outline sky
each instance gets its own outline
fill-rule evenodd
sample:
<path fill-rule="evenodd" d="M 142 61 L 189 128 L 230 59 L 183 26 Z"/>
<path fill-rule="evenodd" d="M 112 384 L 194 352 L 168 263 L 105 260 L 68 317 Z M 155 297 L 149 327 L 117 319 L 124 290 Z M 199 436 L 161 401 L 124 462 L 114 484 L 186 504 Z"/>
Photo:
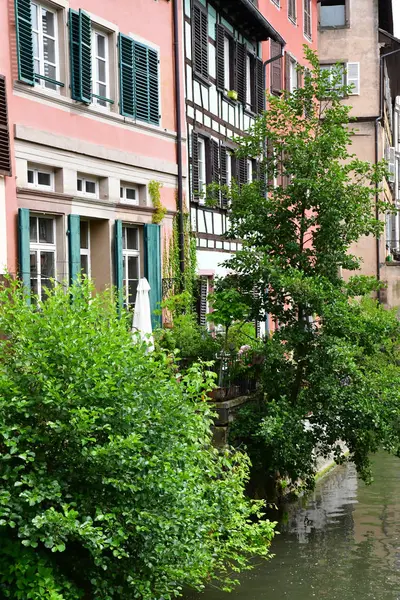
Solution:
<path fill-rule="evenodd" d="M 399 38 L 400 36 L 400 0 L 392 0 L 393 11 L 394 27 L 394 35 Z"/>

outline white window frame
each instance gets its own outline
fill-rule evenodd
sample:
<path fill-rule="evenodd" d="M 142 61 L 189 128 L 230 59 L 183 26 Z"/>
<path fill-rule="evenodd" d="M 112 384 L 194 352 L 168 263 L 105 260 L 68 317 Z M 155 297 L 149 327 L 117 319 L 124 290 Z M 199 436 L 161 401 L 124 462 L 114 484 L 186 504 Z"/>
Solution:
<path fill-rule="evenodd" d="M 231 41 L 229 36 L 225 34 L 224 39 L 224 78 L 225 90 L 228 91 L 232 90 L 231 85 Z"/>
<path fill-rule="evenodd" d="M 59 42 L 58 35 L 58 17 L 57 10 L 47 5 L 47 4 L 34 1 L 35 2 L 31 2 L 31 11 L 33 6 L 37 7 L 38 29 L 34 29 L 32 20 L 32 34 L 36 34 L 38 37 L 38 47 L 39 55 L 34 57 L 34 66 L 36 61 L 39 61 L 39 71 L 38 75 L 45 76 L 45 63 L 54 66 L 56 74 L 54 79 L 59 82 L 60 78 Z M 42 10 L 46 10 L 54 15 L 54 31 L 55 35 L 51 36 L 43 32 L 41 14 Z M 54 40 L 55 50 L 55 63 L 51 63 L 50 61 L 45 61 L 44 56 L 44 37 Z M 55 84 L 55 89 L 48 87 L 46 80 L 40 79 L 37 82 L 35 78 L 35 85 L 43 88 L 47 91 L 58 94 L 60 93 L 60 86 Z M 34 51 L 34 43 L 33 45 L 33 53 Z"/>
<path fill-rule="evenodd" d="M 335 68 L 338 63 L 330 63 L 328 64 L 321 64 L 320 67 L 321 70 L 328 70 L 330 74 L 330 81 L 331 81 L 333 69 Z M 343 86 L 347 85 L 347 63 L 340 63 L 340 64 L 343 68 L 342 86 Z M 332 86 L 332 90 L 335 89 Z"/>
<path fill-rule="evenodd" d="M 77 177 L 77 194 L 78 196 L 94 198 L 98 198 L 99 196 L 99 180 L 94 177 L 90 177 L 83 175 L 78 174 Z M 94 183 L 95 185 L 95 191 L 94 193 L 88 192 L 87 193 L 85 189 L 86 187 L 86 182 Z M 82 180 L 82 191 L 78 191 L 78 180 Z"/>
<path fill-rule="evenodd" d="M 199 188 L 198 192 L 200 196 L 200 202 L 204 202 L 204 198 L 201 197 L 201 195 L 205 189 L 207 184 L 206 173 L 206 139 L 199 137 L 198 140 L 198 152 L 199 158 L 198 162 L 199 178 Z"/>
<path fill-rule="evenodd" d="M 28 164 L 27 169 L 27 184 L 29 188 L 39 189 L 47 191 L 54 191 L 54 171 L 45 167 L 43 168 L 39 166 L 35 166 Z M 50 185 L 39 184 L 38 177 L 39 173 L 47 174 L 50 175 Z M 32 183 L 28 181 L 28 171 L 33 172 L 34 181 Z"/>
<path fill-rule="evenodd" d="M 88 248 L 82 248 L 80 244 L 80 257 L 85 256 L 87 256 L 87 267 L 88 265 L 87 273 L 87 277 L 91 279 L 91 263 L 90 254 L 91 250 L 90 221 L 86 220 L 81 220 L 81 225 L 83 221 L 84 222 L 87 223 L 88 227 Z"/>
<path fill-rule="evenodd" d="M 289 12 L 290 5 L 290 1 L 288 0 L 287 4 L 288 12 L 288 18 L 291 23 L 296 24 L 297 22 L 298 15 L 297 14 L 297 0 L 295 0 L 295 6 L 294 4 L 295 9 L 295 13 L 293 17 Z"/>
<path fill-rule="evenodd" d="M 227 185 L 230 186 L 232 182 L 232 155 L 228 150 L 226 157 L 226 175 Z"/>
<path fill-rule="evenodd" d="M 250 54 L 248 53 L 247 52 L 246 59 L 246 104 L 247 106 L 251 111 L 252 107 L 252 95 L 251 74 L 251 66 L 252 66 Z"/>
<path fill-rule="evenodd" d="M 39 237 L 35 243 L 30 240 L 29 244 L 30 254 L 36 253 L 37 277 L 36 275 L 37 283 L 37 295 L 40 301 L 42 301 L 42 286 L 41 265 L 40 256 L 41 252 L 52 253 L 54 254 L 54 280 L 56 280 L 57 270 L 57 258 L 56 235 L 56 218 L 36 213 L 31 213 L 29 218 L 35 218 L 37 221 L 37 232 L 39 227 L 38 218 L 52 220 L 53 230 L 53 243 L 49 243 L 39 242 Z M 30 272 L 30 280 L 34 279 L 33 278 Z"/>
<path fill-rule="evenodd" d="M 110 71 L 109 48 L 109 41 L 107 32 L 96 27 L 92 27 L 92 83 L 93 93 L 99 95 L 98 85 L 106 85 L 106 91 L 105 98 L 110 98 Z M 97 36 L 101 36 L 105 38 L 105 57 L 98 56 L 97 51 Z M 110 103 L 108 102 L 101 103 L 102 101 L 97 98 L 93 97 L 93 104 L 100 109 L 108 111 L 110 110 Z M 105 81 L 99 80 L 98 63 L 99 59 L 105 63 Z"/>
<path fill-rule="evenodd" d="M 292 93 L 296 90 L 298 86 L 297 69 L 297 62 L 292 58 L 290 58 L 290 92 Z"/>
<path fill-rule="evenodd" d="M 247 183 L 252 183 L 254 179 L 253 166 L 253 160 L 249 159 L 247 159 Z"/>
<path fill-rule="evenodd" d="M 125 183 L 120 182 L 120 203 L 121 203 L 134 206 L 138 206 L 139 204 L 139 187 L 137 184 L 133 184 Z M 136 195 L 136 199 L 135 200 L 129 199 L 126 197 L 126 193 L 127 189 L 130 189 L 135 190 Z"/>
<path fill-rule="evenodd" d="M 123 289 L 124 302 L 126 307 L 134 307 L 134 303 L 132 304 L 129 303 L 129 291 L 128 264 L 128 258 L 133 256 L 138 258 L 138 283 L 141 276 L 141 263 L 140 265 L 141 254 L 140 250 L 141 244 L 141 232 L 140 227 L 134 224 L 128 223 L 123 223 L 122 227 L 122 231 L 123 239 L 126 234 L 126 229 L 136 229 L 138 233 L 138 249 L 130 249 L 124 248 L 124 242 L 122 251 L 124 262 L 123 277 L 123 281 L 127 282 L 128 285 L 125 285 Z"/>

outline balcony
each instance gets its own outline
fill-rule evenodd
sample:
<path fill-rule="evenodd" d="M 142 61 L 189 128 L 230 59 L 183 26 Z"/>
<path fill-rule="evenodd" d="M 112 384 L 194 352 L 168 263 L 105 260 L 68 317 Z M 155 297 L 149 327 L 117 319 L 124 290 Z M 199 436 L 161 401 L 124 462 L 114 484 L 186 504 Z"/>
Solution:
<path fill-rule="evenodd" d="M 235 25 L 239 29 L 245 33 L 251 40 L 262 41 L 269 39 L 269 38 L 283 45 L 286 44 L 284 40 L 257 8 L 256 3 L 251 0 L 214 0 L 213 4 L 218 11 Z"/>

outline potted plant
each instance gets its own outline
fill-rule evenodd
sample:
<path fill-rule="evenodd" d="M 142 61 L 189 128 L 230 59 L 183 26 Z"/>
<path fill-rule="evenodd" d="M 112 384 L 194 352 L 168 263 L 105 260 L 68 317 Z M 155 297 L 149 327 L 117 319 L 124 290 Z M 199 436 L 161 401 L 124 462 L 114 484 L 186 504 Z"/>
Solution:
<path fill-rule="evenodd" d="M 238 97 L 238 92 L 235 90 L 228 90 L 227 93 L 227 97 L 232 100 L 235 101 L 237 101 Z"/>

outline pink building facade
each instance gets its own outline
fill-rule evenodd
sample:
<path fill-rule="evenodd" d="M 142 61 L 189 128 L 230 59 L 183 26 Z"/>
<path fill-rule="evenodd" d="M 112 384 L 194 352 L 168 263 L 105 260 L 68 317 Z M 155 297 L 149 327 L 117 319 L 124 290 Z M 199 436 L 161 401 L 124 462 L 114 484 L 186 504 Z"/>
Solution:
<path fill-rule="evenodd" d="M 173 15 L 173 2 L 136 0 L 134 6 L 126 0 L 107 1 L 91 0 L 8 0 L 0 4 L 0 73 L 4 78 L 8 111 L 11 169 L 0 169 L 0 271 L 20 275 L 26 287 L 42 297 L 52 277 L 59 282 L 70 282 L 81 270 L 92 278 L 97 290 L 115 284 L 125 305 L 133 305 L 138 278 L 145 276 L 150 280 L 153 308 L 161 298 L 162 259 L 161 249 L 171 229 L 176 207 L 177 171 Z M 155 213 L 150 182 L 161 184 L 161 202 L 168 210 L 161 224 L 153 223 Z"/>

